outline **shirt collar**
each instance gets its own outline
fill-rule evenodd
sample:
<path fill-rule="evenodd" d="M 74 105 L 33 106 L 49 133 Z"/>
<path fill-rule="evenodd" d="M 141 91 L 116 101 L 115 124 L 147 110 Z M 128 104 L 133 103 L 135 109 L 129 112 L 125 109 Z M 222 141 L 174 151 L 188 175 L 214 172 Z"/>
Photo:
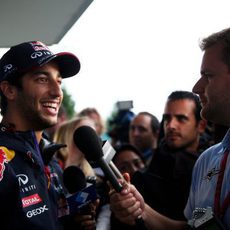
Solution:
<path fill-rule="evenodd" d="M 223 144 L 224 149 L 229 148 L 230 150 L 230 129 L 228 129 L 228 130 L 224 137 L 222 141 L 222 146 Z"/>

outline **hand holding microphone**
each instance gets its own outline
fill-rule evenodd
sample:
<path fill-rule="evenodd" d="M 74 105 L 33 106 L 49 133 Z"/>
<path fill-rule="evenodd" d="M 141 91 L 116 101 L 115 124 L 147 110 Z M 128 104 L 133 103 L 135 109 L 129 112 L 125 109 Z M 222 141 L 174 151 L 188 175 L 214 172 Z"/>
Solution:
<path fill-rule="evenodd" d="M 100 139 L 99 138 L 95 131 L 91 127 L 87 126 L 82 126 L 75 130 L 74 135 L 74 142 L 76 145 L 82 152 L 85 156 L 88 161 L 94 161 L 100 166 L 104 173 L 106 178 L 108 179 L 112 186 L 115 191 L 119 193 L 123 193 L 120 196 L 121 199 L 128 197 L 127 200 L 131 196 L 136 199 L 135 195 L 140 193 L 131 185 L 129 186 L 126 181 L 120 182 L 113 171 L 103 157 L 103 153 Z M 131 216 L 132 214 L 136 217 L 135 222 L 138 227 L 138 229 L 145 229 L 145 227 L 143 221 L 141 217 L 141 208 L 138 208 L 138 203 L 139 203 L 138 199 L 136 204 L 130 204 L 136 209 L 137 207 L 137 211 L 136 211 L 130 215 Z M 125 210 L 126 206 L 124 207 L 120 206 L 121 209 L 116 209 L 119 213 L 123 207 L 123 212 L 128 212 L 129 210 Z M 133 191 L 126 190 L 132 187 Z M 125 189 L 123 188 L 127 186 L 127 188 L 127 189 Z M 118 207 L 117 203 L 115 206 Z M 143 198 L 141 196 L 141 195 L 139 197 Z M 117 202 L 116 200 L 115 198 L 115 202 Z"/>
<path fill-rule="evenodd" d="M 117 192 L 121 192 L 122 188 L 121 184 L 118 180 L 115 174 L 111 168 L 109 166 L 103 157 L 103 153 L 100 139 L 99 138 L 95 131 L 91 127 L 87 126 L 81 126 L 75 130 L 73 138 L 76 145 L 81 151 L 85 156 L 88 161 L 93 161 L 97 163 L 101 168 L 105 175 L 105 176 L 110 182 L 112 186 Z"/>
<path fill-rule="evenodd" d="M 95 186 L 94 184 L 88 183 L 82 170 L 76 166 L 69 166 L 64 170 L 63 175 L 63 182 L 69 193 L 69 196 L 67 196 L 67 200 L 69 207 L 70 211 L 70 215 L 74 216 L 74 220 L 81 226 L 81 229 L 95 229 L 96 222 L 95 220 L 96 212 L 96 208 L 98 205 L 98 198 Z"/>

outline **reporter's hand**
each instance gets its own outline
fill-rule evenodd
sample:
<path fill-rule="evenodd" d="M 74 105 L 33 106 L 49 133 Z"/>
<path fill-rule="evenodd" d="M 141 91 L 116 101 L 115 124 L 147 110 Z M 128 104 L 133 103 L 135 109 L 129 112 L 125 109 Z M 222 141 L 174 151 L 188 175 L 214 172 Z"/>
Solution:
<path fill-rule="evenodd" d="M 109 191 L 110 199 L 110 204 L 111 210 L 114 214 L 116 218 L 122 222 L 123 222 L 130 225 L 134 225 L 135 223 L 135 219 L 139 219 L 141 215 L 144 210 L 145 204 L 143 198 L 134 186 L 130 184 L 130 179 L 128 174 L 124 174 L 124 177 L 125 181 L 120 181 L 122 184 L 123 188 L 121 192 L 117 193 L 114 189 L 110 187 L 110 193 Z"/>
<path fill-rule="evenodd" d="M 91 215 L 89 215 L 79 214 L 75 216 L 75 220 L 78 224 L 80 227 L 80 229 L 85 230 L 95 230 L 96 228 L 96 222 L 95 218 Z"/>
<path fill-rule="evenodd" d="M 87 213 L 82 214 L 80 213 L 76 215 L 74 219 L 77 224 L 78 222 L 78 224 L 82 230 L 95 230 L 96 228 L 96 219 L 95 221 L 96 214 L 96 210 L 99 204 L 99 198 L 92 203 L 90 203 L 88 207 L 89 209 L 89 213 L 85 214 Z"/>

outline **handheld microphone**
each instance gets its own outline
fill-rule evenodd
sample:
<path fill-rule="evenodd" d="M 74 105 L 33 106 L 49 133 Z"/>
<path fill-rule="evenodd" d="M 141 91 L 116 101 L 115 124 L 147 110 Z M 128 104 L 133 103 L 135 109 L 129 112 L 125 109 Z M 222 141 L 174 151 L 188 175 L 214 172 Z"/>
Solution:
<path fill-rule="evenodd" d="M 78 213 L 85 214 L 91 214 L 91 210 L 89 206 L 90 203 L 94 201 L 98 198 L 95 186 L 93 184 L 87 183 L 87 181 L 84 174 L 80 168 L 76 166 L 69 166 L 64 170 L 63 175 L 63 182 L 65 186 L 70 194 L 67 196 L 67 200 L 69 207 L 70 210 L 70 214 L 74 214 Z"/>
<path fill-rule="evenodd" d="M 82 152 L 85 156 L 88 161 L 93 161 L 97 163 L 101 168 L 105 175 L 105 176 L 110 182 L 112 186 L 117 192 L 121 192 L 122 188 L 122 186 L 119 182 L 115 174 L 103 157 L 102 144 L 100 139 L 96 133 L 91 127 L 87 126 L 82 126 L 78 128 L 77 128 L 74 133 L 73 138 L 76 145 Z"/>
<path fill-rule="evenodd" d="M 119 171 L 114 165 L 110 163 L 110 166 L 112 166 L 113 170 L 111 169 L 106 161 L 103 157 L 102 143 L 95 130 L 88 126 L 82 126 L 78 128 L 77 128 L 74 133 L 73 138 L 76 145 L 82 152 L 85 156 L 88 161 L 93 161 L 97 163 L 101 168 L 107 178 L 116 192 L 121 192 L 122 188 L 123 188 L 121 184 L 119 182 L 114 172 L 118 171 L 118 173 L 116 173 L 118 177 L 119 178 L 123 177 L 122 176 Z M 146 229 L 142 217 L 140 216 L 135 220 L 137 228 L 140 229 Z"/>
<path fill-rule="evenodd" d="M 103 157 L 109 165 L 111 169 L 112 169 L 115 174 L 117 178 L 125 180 L 123 176 L 119 170 L 116 166 L 112 161 L 113 158 L 116 153 L 115 149 L 113 147 L 110 143 L 109 141 L 104 141 L 103 144 L 102 149 L 103 153 Z"/>

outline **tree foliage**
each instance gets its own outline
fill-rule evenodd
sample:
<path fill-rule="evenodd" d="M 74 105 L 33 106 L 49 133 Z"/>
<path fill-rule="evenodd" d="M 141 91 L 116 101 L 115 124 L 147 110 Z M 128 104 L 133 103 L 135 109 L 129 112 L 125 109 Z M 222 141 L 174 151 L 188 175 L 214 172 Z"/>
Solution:
<path fill-rule="evenodd" d="M 71 96 L 67 91 L 65 87 L 62 88 L 63 92 L 63 100 L 62 104 L 65 109 L 67 113 L 67 115 L 69 119 L 71 118 L 76 114 L 75 109 L 75 102 L 72 98 Z"/>

